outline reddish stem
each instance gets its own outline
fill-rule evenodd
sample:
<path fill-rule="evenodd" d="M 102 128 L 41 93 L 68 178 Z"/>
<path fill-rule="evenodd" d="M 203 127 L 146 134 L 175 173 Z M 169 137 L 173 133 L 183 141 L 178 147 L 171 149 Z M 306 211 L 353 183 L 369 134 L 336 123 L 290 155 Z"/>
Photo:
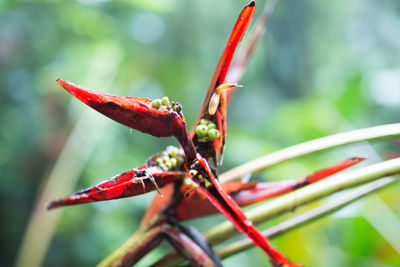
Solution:
<path fill-rule="evenodd" d="M 230 196 L 225 193 L 215 176 L 211 173 L 210 168 L 206 160 L 199 155 L 197 157 L 199 164 L 202 168 L 203 172 L 205 172 L 205 177 L 209 178 L 213 186 L 207 188 L 203 185 L 200 190 L 215 207 L 228 219 L 233 223 L 238 230 L 250 238 L 253 242 L 267 253 L 275 266 L 302 266 L 290 262 L 284 255 L 272 247 L 267 240 L 253 225 L 246 217 L 245 215 L 238 205 L 234 202 Z"/>

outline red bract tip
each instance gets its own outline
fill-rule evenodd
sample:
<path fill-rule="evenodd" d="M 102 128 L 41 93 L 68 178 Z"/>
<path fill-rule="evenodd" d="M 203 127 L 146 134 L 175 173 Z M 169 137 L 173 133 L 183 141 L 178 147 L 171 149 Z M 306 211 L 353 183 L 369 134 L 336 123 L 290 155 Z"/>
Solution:
<path fill-rule="evenodd" d="M 348 159 L 347 159 L 335 165 L 325 169 L 316 172 L 308 176 L 301 181 L 299 181 L 299 185 L 295 188 L 299 188 L 306 185 L 320 180 L 337 173 L 354 165 L 366 159 L 363 157 L 353 157 Z"/>
<path fill-rule="evenodd" d="M 63 206 L 67 206 L 79 204 L 123 198 L 139 195 L 158 189 L 158 187 L 162 187 L 167 184 L 175 182 L 182 178 L 187 172 L 160 172 L 151 174 L 143 169 L 141 170 L 137 169 L 135 170 L 130 170 L 124 173 L 118 175 L 110 179 L 71 195 L 65 198 L 59 200 L 53 201 L 48 205 L 48 209 L 51 209 Z"/>
<path fill-rule="evenodd" d="M 176 112 L 162 111 L 155 109 L 150 106 L 151 100 L 145 98 L 131 97 L 121 97 L 114 95 L 93 91 L 74 84 L 68 81 L 64 81 L 58 78 L 57 82 L 64 88 L 74 96 L 89 106 L 108 117 L 126 126 L 157 137 L 167 137 L 173 135 L 173 131 L 170 125 L 173 120 L 178 124 L 183 120 Z"/>
<path fill-rule="evenodd" d="M 290 180 L 279 182 L 262 183 L 258 183 L 252 188 L 247 189 L 238 191 L 234 196 L 234 200 L 241 206 L 244 206 L 260 202 L 274 197 L 279 196 L 316 182 L 331 176 L 356 164 L 365 159 L 361 157 L 354 157 L 343 161 L 330 167 L 316 172 L 306 177 L 299 180 Z M 231 183 L 234 185 L 237 183 Z"/>
<path fill-rule="evenodd" d="M 164 137 L 175 136 L 181 144 L 186 154 L 189 158 L 195 156 L 194 148 L 189 140 L 184 117 L 181 113 L 171 110 L 160 110 L 152 107 L 150 99 L 128 96 L 130 97 L 124 97 L 93 91 L 67 81 L 59 79 L 56 81 L 64 88 L 74 96 L 89 106 L 106 116 L 124 125 L 139 131 L 158 137 Z"/>
<path fill-rule="evenodd" d="M 224 83 L 225 79 L 233 58 L 233 56 L 239 43 L 242 39 L 253 18 L 255 10 L 255 2 L 251 1 L 241 12 L 236 22 L 218 63 L 210 83 L 200 111 L 196 125 L 197 125 L 202 117 L 215 122 L 217 125 L 222 138 L 219 138 L 212 143 L 212 147 L 216 155 L 218 155 L 222 153 L 225 140 L 225 136 L 227 131 L 226 116 L 226 92 L 220 93 L 220 98 L 215 114 L 209 114 L 209 106 L 211 97 L 215 92 L 218 86 Z M 194 131 L 192 131 L 192 135 L 194 135 Z"/>

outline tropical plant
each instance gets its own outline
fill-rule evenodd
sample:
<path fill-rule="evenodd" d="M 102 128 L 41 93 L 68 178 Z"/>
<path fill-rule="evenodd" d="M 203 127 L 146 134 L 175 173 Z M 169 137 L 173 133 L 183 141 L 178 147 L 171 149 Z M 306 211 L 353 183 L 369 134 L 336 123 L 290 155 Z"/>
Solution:
<path fill-rule="evenodd" d="M 261 232 L 254 226 L 302 205 L 344 189 L 372 181 L 382 177 L 400 172 L 400 159 L 395 159 L 367 167 L 320 181 L 363 160 L 363 157 L 354 157 L 343 161 L 333 166 L 316 172 L 302 179 L 270 183 L 235 181 L 270 166 L 289 159 L 329 148 L 356 142 L 400 135 L 399 124 L 376 127 L 324 138 L 295 146 L 253 161 L 220 175 L 218 169 L 222 163 L 227 129 L 227 106 L 245 71 L 248 60 L 265 30 L 266 24 L 275 4 L 275 0 L 268 3 L 236 60 L 230 67 L 237 45 L 242 39 L 253 18 L 256 3 L 252 1 L 241 12 L 226 45 L 212 78 L 195 125 L 192 130 L 188 131 L 183 113 L 183 105 L 166 97 L 151 100 L 146 98 L 130 97 L 123 97 L 92 91 L 64 80 L 58 79 L 58 83 L 74 96 L 89 106 L 112 119 L 133 129 L 158 137 L 174 136 L 180 142 L 180 147 L 169 146 L 161 152 L 150 157 L 144 164 L 91 187 L 49 204 L 48 209 L 65 206 L 135 196 L 156 190 L 158 193 L 143 218 L 140 228 L 130 239 L 112 254 L 99 264 L 103 266 L 124 266 L 134 264 L 165 239 L 193 266 L 221 266 L 220 257 L 227 257 L 252 245 L 248 242 L 240 241 L 216 252 L 210 247 L 228 239 L 236 233 L 232 225 L 266 253 L 274 266 L 301 266 L 292 262 L 269 244 L 267 237 L 272 236 L 333 211 L 366 194 L 393 182 L 394 178 L 386 178 L 370 184 L 368 188 L 361 188 L 351 195 L 340 198 L 333 204 L 327 205 L 278 225 L 266 232 Z M 224 223 L 208 231 L 204 236 L 192 227 L 183 226 L 180 222 L 216 213 L 220 211 L 231 223 Z M 176 265 L 182 261 L 177 253 L 170 253 L 154 264 L 158 266 Z M 257 203 L 284 194 L 286 195 L 252 209 L 246 214 L 238 207 Z M 295 190 L 296 194 L 286 194 Z"/>

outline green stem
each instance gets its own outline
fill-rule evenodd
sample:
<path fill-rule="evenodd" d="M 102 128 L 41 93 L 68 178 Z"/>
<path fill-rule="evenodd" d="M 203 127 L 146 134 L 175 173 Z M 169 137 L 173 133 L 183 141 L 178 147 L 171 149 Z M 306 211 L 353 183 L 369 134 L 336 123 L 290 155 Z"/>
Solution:
<path fill-rule="evenodd" d="M 239 179 L 249 174 L 257 172 L 269 167 L 294 158 L 324 150 L 353 143 L 364 141 L 370 141 L 380 139 L 400 136 L 400 123 L 393 124 L 390 124 L 368 128 L 361 129 L 329 136 L 317 139 L 289 147 L 248 162 L 232 169 L 220 175 L 219 180 L 223 183 Z"/>
<path fill-rule="evenodd" d="M 340 196 L 335 198 L 332 200 L 295 217 L 289 219 L 262 232 L 266 238 L 271 238 L 294 229 L 328 215 L 363 197 L 366 195 L 384 187 L 395 182 L 396 179 L 389 177 L 374 181 Z M 216 251 L 222 259 L 230 256 L 243 251 L 254 246 L 254 245 L 249 239 L 242 239 Z"/>
<path fill-rule="evenodd" d="M 158 245 L 161 240 L 161 227 L 157 226 L 147 231 L 143 231 L 139 230 L 128 239 L 127 241 L 111 254 L 100 262 L 97 266 L 98 267 L 127 266 L 131 266 L 143 257 L 147 253 L 151 250 Z"/>
<path fill-rule="evenodd" d="M 265 222 L 269 219 L 293 210 L 300 206 L 332 194 L 336 192 L 373 181 L 382 177 L 400 173 L 400 158 L 379 163 L 350 172 L 335 175 L 319 182 L 300 189 L 293 192 L 267 202 L 246 212 L 247 218 L 255 224 L 259 224 Z M 224 222 L 206 232 L 205 236 L 211 245 L 219 244 L 232 237 L 238 234 L 233 225 L 229 222 Z"/>
<path fill-rule="evenodd" d="M 257 224 L 265 221 L 279 214 L 292 210 L 298 206 L 305 204 L 313 200 L 324 197 L 340 190 L 345 189 L 365 183 L 371 182 L 364 186 L 354 190 L 324 205 L 309 212 L 282 223 L 263 232 L 267 237 L 276 235 L 294 228 L 302 224 L 318 218 L 336 210 L 359 198 L 384 186 L 397 180 L 393 178 L 379 178 L 393 174 L 400 173 L 400 158 L 372 165 L 358 170 L 342 174 L 338 174 L 332 177 L 273 200 L 251 210 L 246 214 L 250 220 Z M 206 233 L 206 237 L 214 246 L 239 233 L 233 229 L 231 224 L 225 222 L 215 227 Z M 185 261 L 180 255 L 175 252 L 171 252 L 158 261 L 155 266 L 175 266 Z M 240 243 L 235 243 L 217 252 L 222 258 L 227 257 L 248 247 L 248 243 L 244 241 L 240 241 Z M 255 221 L 258 212 L 261 214 Z M 369 182 L 374 180 L 378 181 Z"/>

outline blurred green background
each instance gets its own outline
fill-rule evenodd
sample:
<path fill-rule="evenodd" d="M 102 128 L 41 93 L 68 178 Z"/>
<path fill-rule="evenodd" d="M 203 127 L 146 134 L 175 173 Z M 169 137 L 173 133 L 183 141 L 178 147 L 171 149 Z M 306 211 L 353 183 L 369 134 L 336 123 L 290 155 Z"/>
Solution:
<path fill-rule="evenodd" d="M 165 95 L 182 103 L 189 126 L 193 123 L 212 74 L 238 13 L 247 2 L 240 0 L 142 0 L 20 1 L 2 0 L 0 4 L 0 122 L 1 266 L 15 265 L 20 254 L 19 266 L 93 266 L 116 248 L 134 232 L 153 195 L 71 207 L 47 213 L 45 206 L 51 199 L 63 196 L 99 182 L 141 164 L 151 155 L 169 144 L 177 144 L 172 138 L 158 139 L 129 129 L 96 113 L 72 97 L 55 82 L 56 78 L 66 79 L 89 88 L 118 95 L 132 95 L 153 98 Z M 286 0 L 278 2 L 266 33 L 255 53 L 230 108 L 224 170 L 273 151 L 304 141 L 352 129 L 396 122 L 400 119 L 400 0 L 360 0 L 346 1 Z M 273 243 L 290 258 L 307 266 L 400 266 L 400 230 L 400 204 L 400 188 L 397 184 L 351 206 L 340 212 L 274 239 Z M 370 156 L 365 166 L 400 152 L 399 145 L 394 139 L 370 144 L 359 144 L 294 160 L 253 176 L 254 180 L 277 180 L 298 178 L 350 156 Z M 223 261 L 226 266 L 265 266 L 268 258 L 258 249 L 252 249 Z M 220 215 L 192 222 L 202 231 L 224 219 Z M 168 250 L 169 246 L 165 244 L 141 262 L 139 266 L 146 266 Z M 36 206 L 36 221 L 22 246 L 29 219 Z M 256 17 L 265 1 L 257 1 Z M 38 195 L 45 187 L 49 193 L 38 199 Z"/>

